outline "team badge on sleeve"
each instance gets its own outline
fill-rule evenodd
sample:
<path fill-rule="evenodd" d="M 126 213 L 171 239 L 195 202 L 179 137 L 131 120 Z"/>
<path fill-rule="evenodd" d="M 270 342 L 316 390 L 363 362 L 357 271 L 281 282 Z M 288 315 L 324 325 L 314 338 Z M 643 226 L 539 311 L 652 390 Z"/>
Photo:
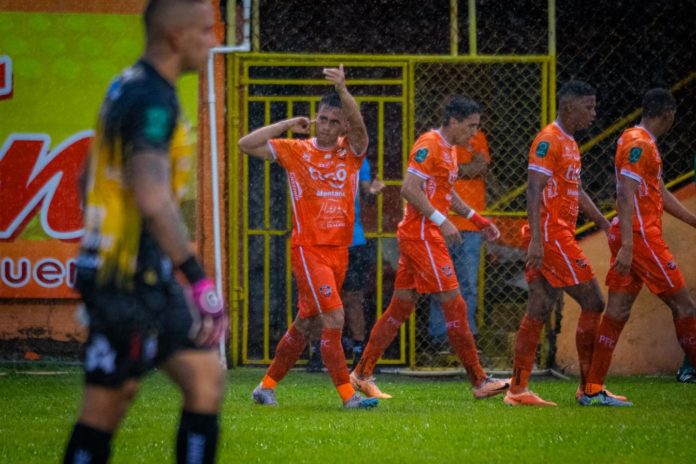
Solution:
<path fill-rule="evenodd" d="M 642 155 L 643 150 L 639 147 L 632 147 L 629 152 L 629 161 L 630 163 L 634 163 L 638 161 Z"/>
<path fill-rule="evenodd" d="M 145 112 L 146 121 L 145 124 L 145 134 L 150 141 L 155 142 L 161 142 L 166 139 L 169 122 L 169 114 L 166 108 L 162 107 L 148 107 Z"/>
<path fill-rule="evenodd" d="M 537 157 L 545 157 L 547 153 L 550 145 L 548 141 L 542 141 L 537 145 L 535 153 Z"/>
<path fill-rule="evenodd" d="M 332 295 L 332 291 L 331 286 L 327 285 L 322 285 L 321 287 L 320 285 L 319 291 L 321 295 L 327 298 L 331 296 Z"/>
<path fill-rule="evenodd" d="M 421 163 L 425 160 L 429 152 L 427 148 L 421 148 L 419 149 L 418 149 L 415 155 L 415 160 L 416 162 Z"/>

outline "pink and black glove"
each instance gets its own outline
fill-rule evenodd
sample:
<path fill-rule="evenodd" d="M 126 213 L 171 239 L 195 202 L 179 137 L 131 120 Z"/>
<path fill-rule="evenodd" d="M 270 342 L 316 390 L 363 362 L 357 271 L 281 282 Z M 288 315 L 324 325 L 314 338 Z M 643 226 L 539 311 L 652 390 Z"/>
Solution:
<path fill-rule="evenodd" d="M 202 345 L 211 347 L 214 346 L 226 337 L 229 320 L 227 312 L 215 286 L 212 280 L 206 276 L 202 268 L 195 257 L 191 256 L 183 263 L 179 267 L 191 285 L 191 295 L 194 307 L 201 316 L 203 328 L 212 321 L 212 330 L 205 334 L 203 339 L 199 340 Z"/>

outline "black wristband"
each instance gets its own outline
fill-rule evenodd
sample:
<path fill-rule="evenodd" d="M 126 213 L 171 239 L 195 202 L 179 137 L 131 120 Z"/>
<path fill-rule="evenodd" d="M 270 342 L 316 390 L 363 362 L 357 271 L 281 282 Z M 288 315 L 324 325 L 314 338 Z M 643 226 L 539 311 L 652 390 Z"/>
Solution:
<path fill-rule="evenodd" d="M 180 263 L 179 268 L 186 278 L 188 282 L 192 284 L 201 280 L 205 278 L 205 273 L 195 256 L 192 255 L 181 264 Z"/>

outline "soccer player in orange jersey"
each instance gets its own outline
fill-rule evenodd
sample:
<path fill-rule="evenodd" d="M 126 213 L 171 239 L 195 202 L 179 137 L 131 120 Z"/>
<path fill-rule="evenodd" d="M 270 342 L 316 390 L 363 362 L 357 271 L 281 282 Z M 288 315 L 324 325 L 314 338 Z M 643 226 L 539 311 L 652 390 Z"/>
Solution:
<path fill-rule="evenodd" d="M 361 397 L 352 387 L 341 342 L 344 314 L 340 293 L 348 262 L 348 249 L 353 237 L 354 202 L 358 187 L 358 173 L 368 145 L 367 131 L 358 106 L 346 87 L 343 65 L 338 68 L 323 69 L 324 76 L 334 84 L 336 92 L 323 97 L 319 104 L 316 120 L 316 137 L 308 139 L 281 139 L 277 137 L 289 131 L 308 135 L 312 121 L 305 117 L 297 117 L 281 121 L 258 129 L 240 139 L 239 144 L 242 151 L 262 159 L 279 163 L 287 172 L 293 211 L 293 227 L 291 241 L 291 266 L 298 288 L 298 316 L 276 347 L 275 357 L 260 384 L 253 392 L 252 397 L 257 404 L 276 405 L 274 389 L 296 362 L 304 349 L 313 325 L 321 323 L 321 357 L 346 408 L 368 408 L 378 405 L 375 399 Z"/>
<path fill-rule="evenodd" d="M 643 283 L 671 309 L 678 340 L 692 364 L 696 363 L 696 305 L 690 295 L 679 267 L 662 237 L 662 216 L 663 210 L 696 229 L 696 216 L 690 212 L 665 188 L 662 178 L 662 158 L 656 144 L 656 139 L 666 133 L 672 125 L 675 117 L 676 103 L 669 90 L 657 88 L 647 92 L 643 100 L 642 117 L 639 125 L 624 131 L 617 143 L 615 162 L 618 216 L 611 225 L 609 240 L 612 258 L 606 281 L 609 290 L 607 309 L 602 318 L 595 343 L 592 361 L 583 395 L 578 402 L 583 405 L 630 406 L 630 402 L 617 401 L 607 394 L 603 386 L 617 341 Z"/>
<path fill-rule="evenodd" d="M 558 93 L 558 118 L 542 130 L 533 141 L 529 154 L 527 198 L 528 224 L 522 232 L 529 241 L 525 276 L 529 286 L 527 308 L 516 336 L 512 378 L 510 387 L 503 401 L 510 405 L 555 406 L 553 402 L 546 401 L 528 389 L 528 382 L 534 361 L 541 330 L 559 292 L 564 290 L 581 306 L 581 312 L 576 333 L 582 387 L 591 361 L 595 335 L 605 303 L 597 281 L 585 256 L 575 239 L 576 220 L 580 208 L 606 233 L 610 224 L 583 190 L 580 179 L 581 161 L 579 149 L 573 135 L 576 131 L 588 128 L 595 119 L 596 92 L 589 84 L 579 81 L 570 81 L 561 87 Z"/>
<path fill-rule="evenodd" d="M 498 239 L 499 232 L 495 225 L 479 215 L 464 203 L 453 188 L 459 173 L 455 146 L 465 144 L 479 127 L 481 110 L 477 102 L 461 96 L 450 98 L 445 108 L 441 127 L 427 132 L 419 137 L 410 152 L 407 173 L 400 191 L 406 202 L 404 217 L 397 230 L 400 255 L 394 293 L 389 306 L 373 328 L 363 355 L 350 377 L 354 387 L 370 397 L 389 398 L 388 394 L 382 393 L 375 383 L 372 374 L 377 361 L 395 337 L 399 328 L 412 313 L 420 294 L 431 293 L 441 303 L 446 320 L 447 334 L 451 345 L 466 369 L 476 398 L 483 398 L 505 392 L 508 383 L 487 376 L 480 365 L 473 336 L 467 321 L 467 307 L 459 291 L 459 285 L 446 244 L 461 243 L 459 231 L 446 216 L 451 209 L 469 219 L 480 228 L 488 240 Z"/>

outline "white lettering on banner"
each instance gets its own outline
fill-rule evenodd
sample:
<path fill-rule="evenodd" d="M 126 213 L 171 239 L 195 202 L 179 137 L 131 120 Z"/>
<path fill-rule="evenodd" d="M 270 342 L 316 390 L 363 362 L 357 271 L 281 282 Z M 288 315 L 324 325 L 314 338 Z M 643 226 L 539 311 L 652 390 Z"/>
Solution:
<path fill-rule="evenodd" d="M 341 191 L 327 191 L 319 190 L 321 191 L 317 191 L 317 196 L 320 197 L 344 197 L 345 193 Z"/>
<path fill-rule="evenodd" d="M 22 288 L 33 282 L 44 288 L 55 288 L 63 284 L 71 288 L 74 287 L 76 267 L 74 259 L 68 259 L 65 263 L 53 258 L 41 258 L 35 264 L 26 258 L 19 258 L 16 263 L 10 258 L 5 257 L 0 264 L 0 281 L 5 285 L 12 288 Z"/>

